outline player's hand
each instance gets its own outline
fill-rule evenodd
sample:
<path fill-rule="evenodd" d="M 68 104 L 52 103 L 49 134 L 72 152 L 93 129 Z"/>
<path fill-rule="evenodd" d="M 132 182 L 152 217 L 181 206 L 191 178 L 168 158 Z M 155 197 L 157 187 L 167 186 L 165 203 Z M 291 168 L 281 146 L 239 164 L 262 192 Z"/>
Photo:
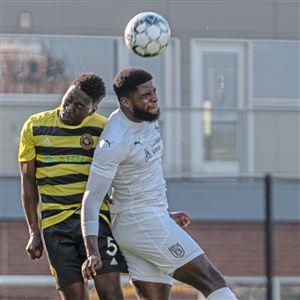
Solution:
<path fill-rule="evenodd" d="M 42 239 L 40 233 L 30 233 L 30 237 L 27 244 L 26 249 L 26 251 L 31 258 L 31 259 L 35 260 L 39 259 L 42 255 L 43 251 L 43 244 Z"/>
<path fill-rule="evenodd" d="M 171 211 L 170 216 L 178 225 L 184 229 L 188 227 L 189 226 L 191 222 L 191 218 L 189 216 L 182 212 L 172 212 Z"/>
<path fill-rule="evenodd" d="M 88 280 L 92 279 L 93 276 L 96 276 L 96 271 L 101 269 L 102 267 L 102 262 L 100 256 L 92 255 L 90 255 L 84 262 L 81 269 L 83 278 L 85 282 Z"/>
<path fill-rule="evenodd" d="M 109 206 L 109 205 L 113 205 L 114 204 L 112 196 L 110 196 L 107 194 L 106 194 L 103 200 L 104 203 Z"/>

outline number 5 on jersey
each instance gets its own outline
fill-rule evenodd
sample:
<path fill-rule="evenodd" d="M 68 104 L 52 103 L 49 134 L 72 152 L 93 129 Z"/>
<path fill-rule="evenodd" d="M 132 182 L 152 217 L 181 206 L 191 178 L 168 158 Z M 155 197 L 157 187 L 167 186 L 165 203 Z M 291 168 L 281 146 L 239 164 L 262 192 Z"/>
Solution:
<path fill-rule="evenodd" d="M 108 248 L 106 252 L 108 255 L 113 257 L 110 263 L 110 265 L 117 265 L 118 263 L 114 257 L 118 250 L 118 248 L 114 241 L 112 237 L 107 237 L 107 248 Z"/>

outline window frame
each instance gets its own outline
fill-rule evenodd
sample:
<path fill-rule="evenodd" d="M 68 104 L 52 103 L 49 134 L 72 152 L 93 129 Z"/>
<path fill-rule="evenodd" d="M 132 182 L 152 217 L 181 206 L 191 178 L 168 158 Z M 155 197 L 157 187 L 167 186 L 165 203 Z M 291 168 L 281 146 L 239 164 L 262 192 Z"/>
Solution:
<path fill-rule="evenodd" d="M 162 116 L 161 120 L 165 146 L 164 153 L 164 159 L 163 163 L 166 170 L 166 176 L 172 177 L 181 167 L 181 149 L 180 145 L 181 127 L 181 120 L 179 114 L 172 118 L 164 117 L 164 112 L 168 106 L 180 106 L 180 96 L 181 92 L 180 81 L 180 41 L 176 38 L 172 38 L 166 52 L 160 55 L 164 55 L 163 63 L 165 88 L 159 96 L 161 100 L 160 104 L 162 112 Z M 43 93 L 37 94 L 9 93 L 0 93 L 1 107 L 36 107 L 45 110 L 46 103 L 51 103 L 49 109 L 54 108 L 56 101 L 59 105 L 62 94 L 47 94 Z M 123 37 L 119 36 L 66 35 L 30 34 L 4 34 L 0 37 L 32 37 L 79 38 L 96 38 L 103 39 L 110 38 L 114 40 L 116 44 L 114 54 L 114 60 L 116 60 L 115 73 L 122 68 L 129 67 L 129 50 L 126 48 Z M 107 95 L 100 106 L 100 113 L 102 108 L 111 112 L 118 107 L 118 101 L 116 95 Z M 1 169 L 2 176 L 18 176 L 18 172 L 12 164 L 13 169 Z M 18 128 L 19 132 L 12 132 L 11 135 L 15 136 L 19 136 L 20 128 Z M 175 129 L 173 125 L 174 119 L 176 124 Z M 176 148 L 174 152 L 174 144 Z"/>
<path fill-rule="evenodd" d="M 278 98 L 256 97 L 254 95 L 254 83 L 253 76 L 255 76 L 253 68 L 254 59 L 253 54 L 255 44 L 277 43 L 280 44 L 280 43 L 299 44 L 300 46 L 300 41 L 292 40 L 267 40 L 265 39 L 259 40 L 254 39 L 254 40 L 247 40 L 248 47 L 249 73 L 248 80 L 249 78 L 249 101 L 251 101 L 251 106 L 259 108 L 265 107 L 274 108 L 286 108 L 290 109 L 297 108 L 299 109 L 300 103 L 300 98 Z"/>
<path fill-rule="evenodd" d="M 239 120 L 239 111 L 245 108 L 247 96 L 245 92 L 247 63 L 246 48 L 247 42 L 243 40 L 217 39 L 211 39 L 193 38 L 190 42 L 191 60 L 190 65 L 191 83 L 190 88 L 191 92 L 190 97 L 191 108 L 201 114 L 203 111 L 201 104 L 197 99 L 201 93 L 202 77 L 202 72 L 201 68 L 202 64 L 202 57 L 204 53 L 213 50 L 214 53 L 218 52 L 221 53 L 232 52 L 237 53 L 238 62 L 237 77 L 239 79 L 238 86 L 238 97 L 237 110 L 231 112 L 236 112 L 237 120 Z M 193 145 L 190 150 L 191 156 L 191 160 L 190 167 L 192 176 L 196 176 L 200 174 L 206 175 L 211 174 L 237 175 L 243 172 L 247 172 L 253 168 L 252 163 L 251 165 L 252 159 L 250 156 L 253 151 L 248 151 L 247 156 L 248 163 L 245 165 L 240 165 L 240 158 L 242 149 L 238 148 L 237 159 L 236 161 L 228 162 L 217 161 L 205 162 L 204 157 L 203 144 L 202 125 L 195 113 L 191 118 L 191 127 Z M 252 150 L 253 148 L 253 141 L 251 133 L 249 130 L 251 122 L 251 118 L 248 119 L 246 128 L 249 137 L 247 143 Z M 241 134 L 239 127 L 236 132 L 239 140 Z M 199 132 L 201 132 L 201 135 L 199 139 Z"/>

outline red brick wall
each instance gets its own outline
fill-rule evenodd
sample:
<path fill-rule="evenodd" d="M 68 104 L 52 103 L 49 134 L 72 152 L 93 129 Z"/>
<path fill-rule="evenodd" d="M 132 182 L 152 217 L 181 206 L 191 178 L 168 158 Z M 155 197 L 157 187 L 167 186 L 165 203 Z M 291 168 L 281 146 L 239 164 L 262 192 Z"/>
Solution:
<path fill-rule="evenodd" d="M 264 257 L 265 253 L 264 236 L 264 225 L 260 223 L 200 223 L 192 225 L 189 230 L 190 234 L 198 241 L 203 248 L 210 259 L 223 274 L 234 276 L 261 276 L 265 275 L 265 262 Z M 273 245 L 274 247 L 274 275 L 279 276 L 300 276 L 300 223 L 294 223 L 290 224 L 284 223 L 277 223 L 274 227 Z"/>
<path fill-rule="evenodd" d="M 208 256 L 222 273 L 226 275 L 238 276 L 260 276 L 264 275 L 264 228 L 263 224 L 257 223 L 193 223 L 189 230 L 190 234 L 198 241 L 206 252 Z M 28 236 L 26 223 L 22 222 L 11 222 L 1 222 L 0 227 L 1 240 L 0 247 L 0 273 L 3 275 L 50 275 L 45 253 L 40 261 L 33 261 L 26 255 L 25 250 Z M 300 276 L 300 223 L 289 224 L 279 223 L 274 226 L 274 259 L 275 263 L 274 270 L 276 276 Z"/>
<path fill-rule="evenodd" d="M 46 254 L 44 252 L 41 259 L 37 261 L 31 260 L 27 255 L 25 251 L 26 246 L 28 239 L 28 232 L 27 227 L 25 222 L 1 222 L 0 227 L 0 234 L 1 239 L 0 248 L 0 273 L 3 275 L 50 275 L 49 268 L 47 262 Z"/>

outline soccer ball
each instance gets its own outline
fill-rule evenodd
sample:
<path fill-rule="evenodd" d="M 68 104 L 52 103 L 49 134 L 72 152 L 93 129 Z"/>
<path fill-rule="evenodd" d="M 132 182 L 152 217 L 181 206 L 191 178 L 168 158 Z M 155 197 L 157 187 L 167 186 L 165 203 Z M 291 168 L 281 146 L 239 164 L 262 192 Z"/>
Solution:
<path fill-rule="evenodd" d="M 156 56 L 160 54 L 166 50 L 170 37 L 171 33 L 169 25 L 167 21 L 160 15 L 156 13 L 152 12 L 144 12 L 137 15 L 130 20 L 126 27 L 124 36 L 125 40 L 126 46 L 136 54 L 143 57 L 151 57 Z"/>

